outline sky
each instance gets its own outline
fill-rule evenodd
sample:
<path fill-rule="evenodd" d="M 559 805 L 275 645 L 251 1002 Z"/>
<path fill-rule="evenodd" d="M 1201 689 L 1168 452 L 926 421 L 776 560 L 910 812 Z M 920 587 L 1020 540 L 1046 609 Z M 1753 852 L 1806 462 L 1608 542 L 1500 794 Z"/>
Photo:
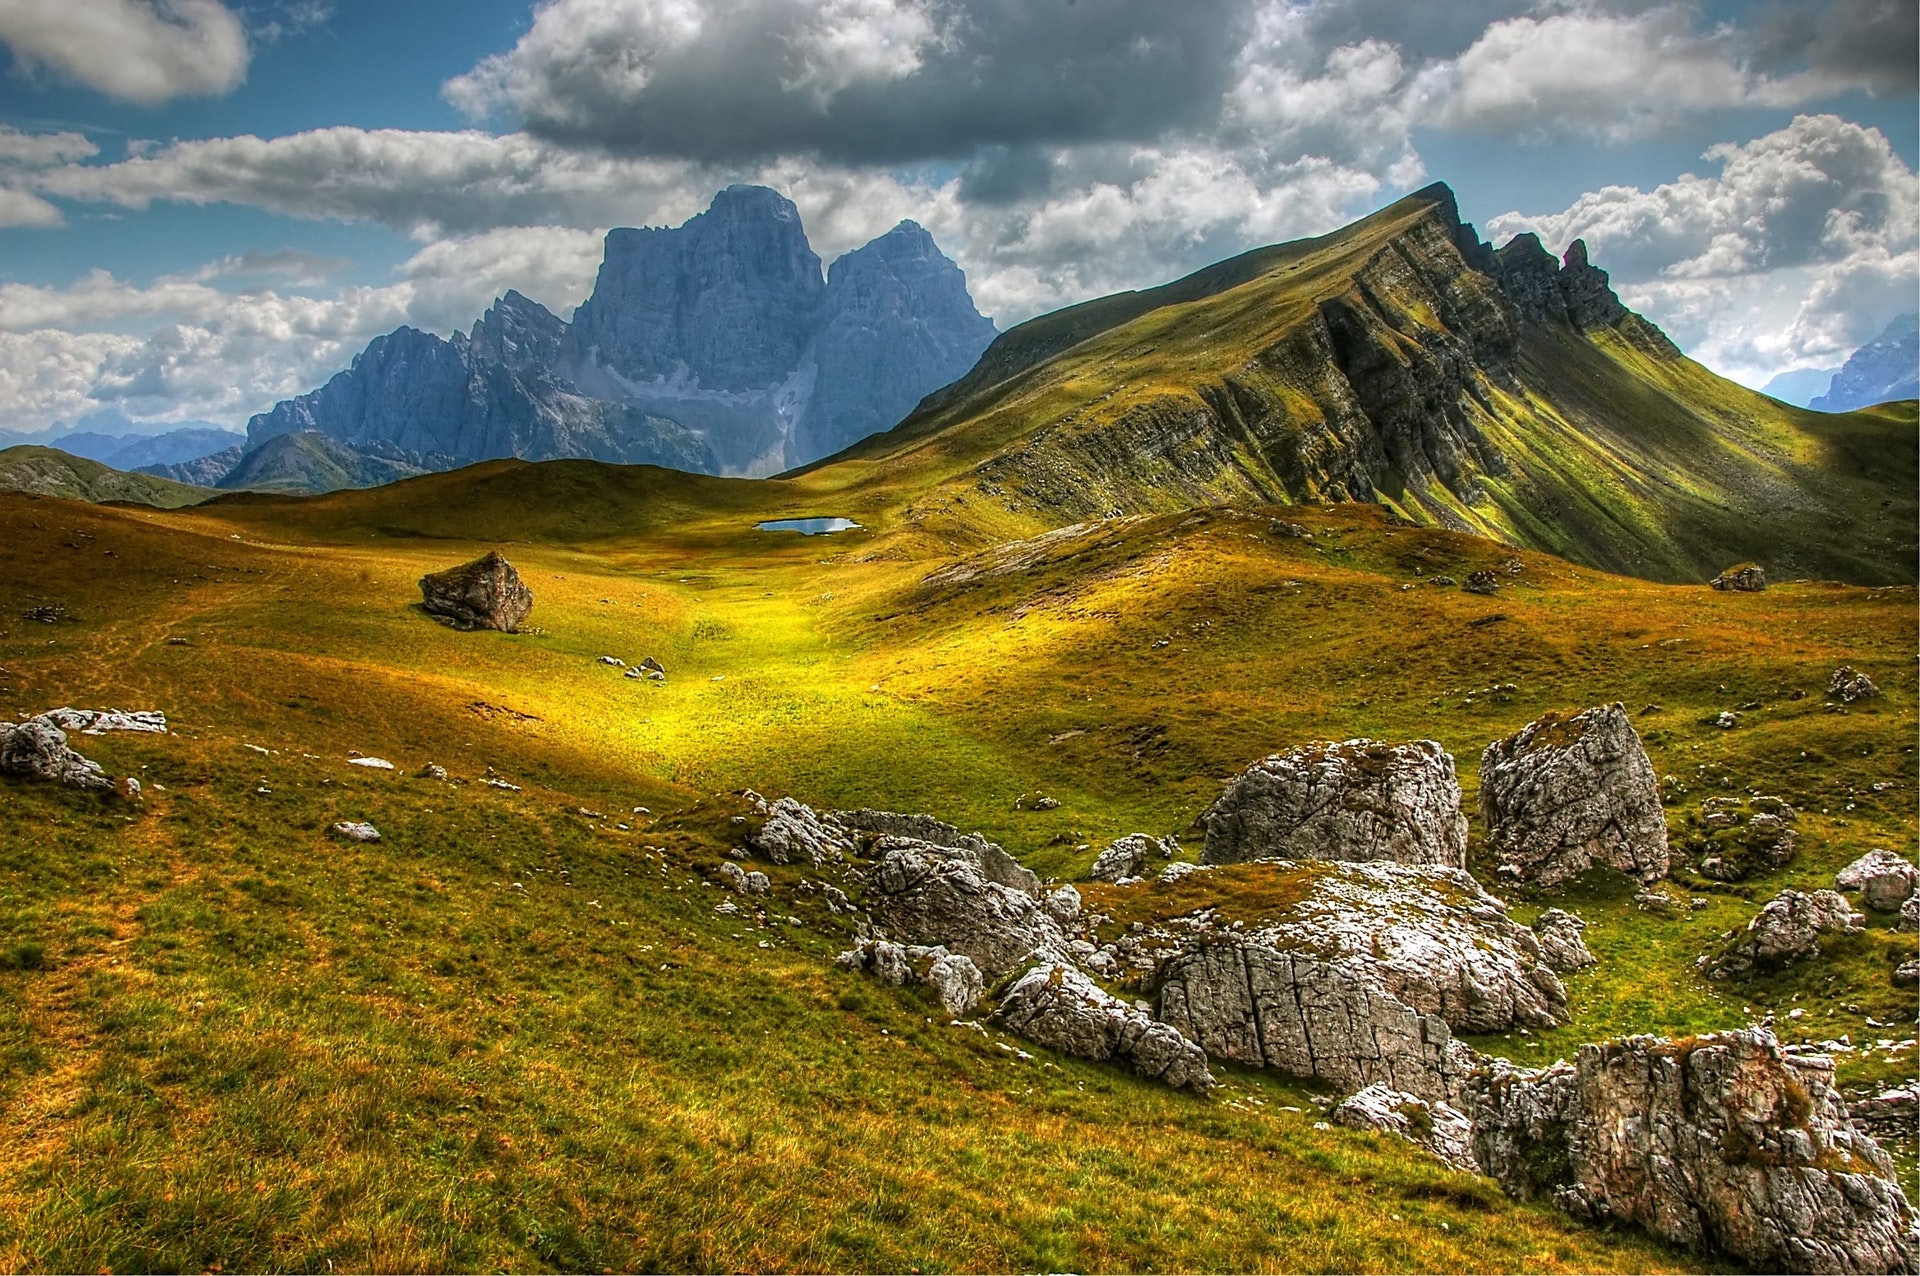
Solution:
<path fill-rule="evenodd" d="M 1436 179 L 1452 185 L 1464 213 L 1495 243 L 1532 229 L 1556 252 L 1581 237 L 1623 297 L 1709 367 L 1753 386 L 1792 368 L 1835 366 L 1895 316 L 1920 308 L 1919 21 L 1913 0 L 1766 0 L 1758 4 L 1572 0 L 842 0 L 0 0 L 0 429 L 24 432 L 87 419 L 234 425 L 326 380 L 375 336 L 405 324 L 450 334 L 512 287 L 566 315 L 589 293 L 608 227 L 680 224 L 734 181 L 770 184 L 796 201 L 814 246 L 827 261 L 911 217 L 965 269 L 976 303 L 1003 328 L 1063 304 L 1163 281 L 1250 247 L 1329 231 Z"/>

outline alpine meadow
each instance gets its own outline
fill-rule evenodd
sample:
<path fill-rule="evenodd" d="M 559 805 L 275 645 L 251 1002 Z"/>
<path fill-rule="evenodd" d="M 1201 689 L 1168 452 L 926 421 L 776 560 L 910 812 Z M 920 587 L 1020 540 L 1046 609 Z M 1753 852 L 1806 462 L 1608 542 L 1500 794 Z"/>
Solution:
<path fill-rule="evenodd" d="M 1913 1272 L 1920 1269 L 1920 808 L 1920 362 L 1910 6 L 1495 6 L 1424 16 L 1340 0 L 1214 0 L 1188 5 L 488 0 L 473 9 L 118 0 L 84 23 L 52 6 L 0 7 L 0 475 L 0 1269 L 11 1271 Z M 1703 151 L 1720 177 L 1662 169 Z"/>

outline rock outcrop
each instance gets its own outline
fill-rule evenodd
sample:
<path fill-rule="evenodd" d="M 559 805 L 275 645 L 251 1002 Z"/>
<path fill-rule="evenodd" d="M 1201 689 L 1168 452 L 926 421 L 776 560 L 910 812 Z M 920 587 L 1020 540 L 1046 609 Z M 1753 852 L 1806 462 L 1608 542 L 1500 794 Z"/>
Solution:
<path fill-rule="evenodd" d="M 1204 1095 L 1216 1085 L 1203 1050 L 1180 1033 L 1108 993 L 1070 964 L 1051 962 L 1037 965 L 1016 980 L 999 999 L 995 1017 L 1012 1031 L 1042 1046 L 1083 1059 L 1125 1061 L 1142 1075 Z"/>
<path fill-rule="evenodd" d="M 1145 875 L 1154 857 L 1168 859 L 1178 846 L 1173 839 L 1156 839 L 1145 833 L 1133 833 L 1115 840 L 1097 856 L 1090 870 L 1090 876 L 1096 880 L 1114 882 Z"/>
<path fill-rule="evenodd" d="M 1835 876 L 1836 890 L 1859 893 L 1867 908 L 1882 912 L 1897 912 L 1906 901 L 1914 895 L 1920 874 L 1911 859 L 1877 847 L 1852 862 Z"/>
<path fill-rule="evenodd" d="M 1348 1092 L 1378 1083 L 1428 1099 L 1456 1098 L 1477 1059 L 1437 1015 L 1421 1015 L 1385 988 L 1376 970 L 1358 957 L 1330 960 L 1277 951 L 1260 945 L 1225 941 L 1201 945 L 1174 959 L 1162 973 L 1157 1016 L 1212 1056 L 1323 1081 Z"/>
<path fill-rule="evenodd" d="M 1866 919 L 1853 911 L 1844 896 L 1828 889 L 1807 893 L 1787 889 L 1766 904 L 1741 932 L 1737 933 L 1721 952 L 1701 957 L 1700 966 L 1717 976 L 1745 973 L 1758 967 L 1775 967 L 1819 955 L 1818 938 L 1823 933 L 1843 934 L 1859 930 Z"/>
<path fill-rule="evenodd" d="M 852 839 L 835 823 L 823 819 L 811 808 L 791 797 L 783 797 L 768 805 L 758 794 L 749 791 L 744 795 L 763 817 L 763 824 L 747 838 L 752 846 L 776 864 L 807 862 L 817 866 L 853 854 L 855 847 Z"/>
<path fill-rule="evenodd" d="M 1464 867 L 1467 831 L 1453 760 L 1437 742 L 1423 740 L 1395 745 L 1359 739 L 1309 745 L 1259 761 L 1238 776 L 1202 817 L 1206 830 L 1202 864 L 1230 864 L 1264 858 L 1382 861 Z"/>
<path fill-rule="evenodd" d="M 454 628 L 464 630 L 489 629 L 512 633 L 525 621 L 533 606 L 533 594 L 510 563 L 497 551 L 492 551 L 476 561 L 427 575 L 420 580 L 424 610 Z"/>
<path fill-rule="evenodd" d="M 1827 690 L 1828 696 L 1843 703 L 1850 704 L 1860 700 L 1879 696 L 1881 692 L 1877 685 L 1866 675 L 1857 671 L 1850 666 L 1843 666 L 1836 669 L 1830 678 Z"/>
<path fill-rule="evenodd" d="M 69 747 L 65 731 L 44 716 L 16 723 L 0 722 L 0 774 L 12 774 L 53 781 L 84 789 L 105 791 L 113 789 L 113 782 L 99 764 L 81 755 Z"/>
<path fill-rule="evenodd" d="M 1551 714 L 1486 748 L 1480 765 L 1480 795 L 1488 842 L 1500 860 L 1500 872 L 1544 889 L 1555 887 L 1597 864 L 1609 865 L 1645 883 L 1666 875 L 1670 854 L 1658 780 L 1644 746 L 1618 702 L 1570 716 Z"/>
<path fill-rule="evenodd" d="M 40 716 L 66 731 L 94 735 L 116 732 L 167 734 L 168 728 L 164 713 L 156 711 L 87 710 L 64 707 L 50 710 Z"/>
<path fill-rule="evenodd" d="M 1576 915 L 1558 908 L 1544 910 L 1535 921 L 1533 929 L 1539 939 L 1542 959 L 1552 970 L 1566 974 L 1598 964 L 1597 959 L 1584 942 L 1585 921 Z"/>
<path fill-rule="evenodd" d="M 1329 1122 L 1349 1129 L 1377 1131 L 1392 1134 L 1427 1151 L 1452 1168 L 1473 1174 L 1481 1173 L 1472 1153 L 1472 1123 L 1470 1118 L 1445 1101 L 1431 1101 L 1381 1085 L 1372 1085 L 1346 1098 L 1329 1112 Z"/>
<path fill-rule="evenodd" d="M 1473 1150 L 1481 1167 L 1516 1198 L 1549 1198 L 1584 1220 L 1637 1224 L 1664 1241 L 1729 1257 L 1762 1270 L 1821 1272 L 1914 1271 L 1913 1215 L 1883 1150 L 1852 1126 L 1833 1086 L 1830 1058 L 1786 1054 L 1769 1032 L 1753 1029 L 1679 1041 L 1642 1037 L 1582 1047 L 1574 1059 L 1537 1072 L 1497 1064 L 1474 1077 L 1466 1104 L 1474 1114 Z"/>
<path fill-rule="evenodd" d="M 866 873 L 866 904 L 875 922 L 895 941 L 941 947 L 970 958 L 989 982 L 997 981 L 1034 956 L 1070 962 L 1070 941 L 1056 918 L 1034 894 L 987 878 L 967 852 L 914 839 L 883 835 L 869 851 L 879 862 Z"/>
<path fill-rule="evenodd" d="M 966 956 L 952 953 L 940 946 L 903 945 L 884 940 L 869 939 L 838 955 L 837 965 L 871 974 L 881 981 L 897 987 L 915 985 L 927 987 L 950 1015 L 963 1015 L 971 1012 L 981 999 L 985 983 L 979 968 Z"/>
<path fill-rule="evenodd" d="M 1763 592 L 1767 587 L 1766 573 L 1760 565 L 1748 562 L 1734 565 L 1724 570 L 1709 582 L 1713 589 L 1725 592 Z"/>
<path fill-rule="evenodd" d="M 907 814 L 861 809 L 834 813 L 829 819 L 838 826 L 870 837 L 893 836 L 924 842 L 944 848 L 971 862 L 986 879 L 1036 896 L 1042 891 L 1040 879 L 997 844 L 989 841 L 978 833 L 963 833 L 955 826 L 925 814 Z"/>

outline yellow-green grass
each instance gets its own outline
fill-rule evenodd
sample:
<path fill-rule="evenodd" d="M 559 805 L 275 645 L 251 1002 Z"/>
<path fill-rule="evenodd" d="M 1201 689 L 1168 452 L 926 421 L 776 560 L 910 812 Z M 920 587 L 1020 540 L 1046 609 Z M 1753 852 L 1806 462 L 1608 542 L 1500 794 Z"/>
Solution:
<path fill-rule="evenodd" d="M 816 540 L 754 532 L 756 518 L 836 512 L 788 486 L 696 480 L 663 492 L 656 472 L 508 466 L 306 502 L 245 500 L 172 515 L 0 497 L 13 571 L 0 590 L 0 712 L 78 705 L 165 709 L 175 735 L 78 737 L 82 750 L 148 786 L 142 805 L 0 780 L 0 1103 L 0 1263 L 18 1267 L 673 1267 L 1209 1269 L 1642 1269 L 1699 1265 L 1632 1233 L 1590 1230 L 1381 1138 L 1319 1130 L 1302 1086 L 1232 1068 L 1211 1102 L 1038 1050 L 1028 1062 L 919 997 L 831 967 L 843 926 L 797 886 L 812 868 L 778 869 L 768 922 L 714 915 L 711 877 L 736 832 L 734 789 L 934 813 L 997 838 L 1044 875 L 1080 877 L 1103 840 L 1133 830 L 1184 835 L 1226 777 L 1257 756 L 1313 738 L 1432 736 L 1457 754 L 1471 806 L 1479 748 L 1544 711 L 1624 699 L 1684 805 L 1730 785 L 1782 794 L 1804 811 L 1797 862 L 1671 921 L 1635 911 L 1618 883 L 1586 882 L 1575 895 L 1602 966 L 1570 981 L 1575 1021 L 1555 1034 L 1478 1044 L 1534 1061 L 1605 1033 L 1725 1028 L 1804 993 L 1891 1017 L 1886 921 L 1820 967 L 1723 987 L 1695 977 L 1691 960 L 1784 884 L 1819 884 L 1866 846 L 1913 843 L 1914 591 L 1803 583 L 1744 596 L 1609 577 L 1555 560 L 1448 533 L 1391 527 L 1361 508 L 1292 510 L 1313 540 L 1270 536 L 1267 509 L 1115 520 L 1028 553 L 1007 574 L 928 584 L 953 558 L 923 528 L 879 510 L 870 531 Z M 419 575 L 514 540 L 507 550 L 536 593 L 535 634 L 454 633 L 417 610 Z M 1820 691 L 1842 660 L 1873 675 L 1886 697 L 1828 714 Z M 1503 572 L 1493 599 L 1431 583 L 1488 565 Z M 361 848 L 325 836 L 335 819 L 372 819 L 386 840 Z M 623 678 L 601 655 L 666 663 L 665 687 Z M 51 626 L 18 619 L 45 602 L 78 618 Z M 394 775 L 346 765 L 354 749 L 393 760 Z M 1820 1037 L 1859 1027 L 1844 1010 L 1816 1020 Z M 1759 698 L 1732 731 L 1704 720 Z M 462 783 L 411 778 L 432 760 Z M 490 766 L 522 793 L 477 783 Z M 1045 791 L 1059 810 L 1015 809 Z"/>

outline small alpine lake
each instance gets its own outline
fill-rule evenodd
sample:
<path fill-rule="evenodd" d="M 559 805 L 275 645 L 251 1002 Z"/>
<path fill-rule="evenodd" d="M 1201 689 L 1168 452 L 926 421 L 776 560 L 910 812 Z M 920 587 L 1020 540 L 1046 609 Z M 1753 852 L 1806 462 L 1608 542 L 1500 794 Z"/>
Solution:
<path fill-rule="evenodd" d="M 860 529 L 861 525 L 854 521 L 843 517 L 814 517 L 770 520 L 757 523 L 756 530 L 767 532 L 797 532 L 804 535 L 828 534 L 847 530 Z"/>

